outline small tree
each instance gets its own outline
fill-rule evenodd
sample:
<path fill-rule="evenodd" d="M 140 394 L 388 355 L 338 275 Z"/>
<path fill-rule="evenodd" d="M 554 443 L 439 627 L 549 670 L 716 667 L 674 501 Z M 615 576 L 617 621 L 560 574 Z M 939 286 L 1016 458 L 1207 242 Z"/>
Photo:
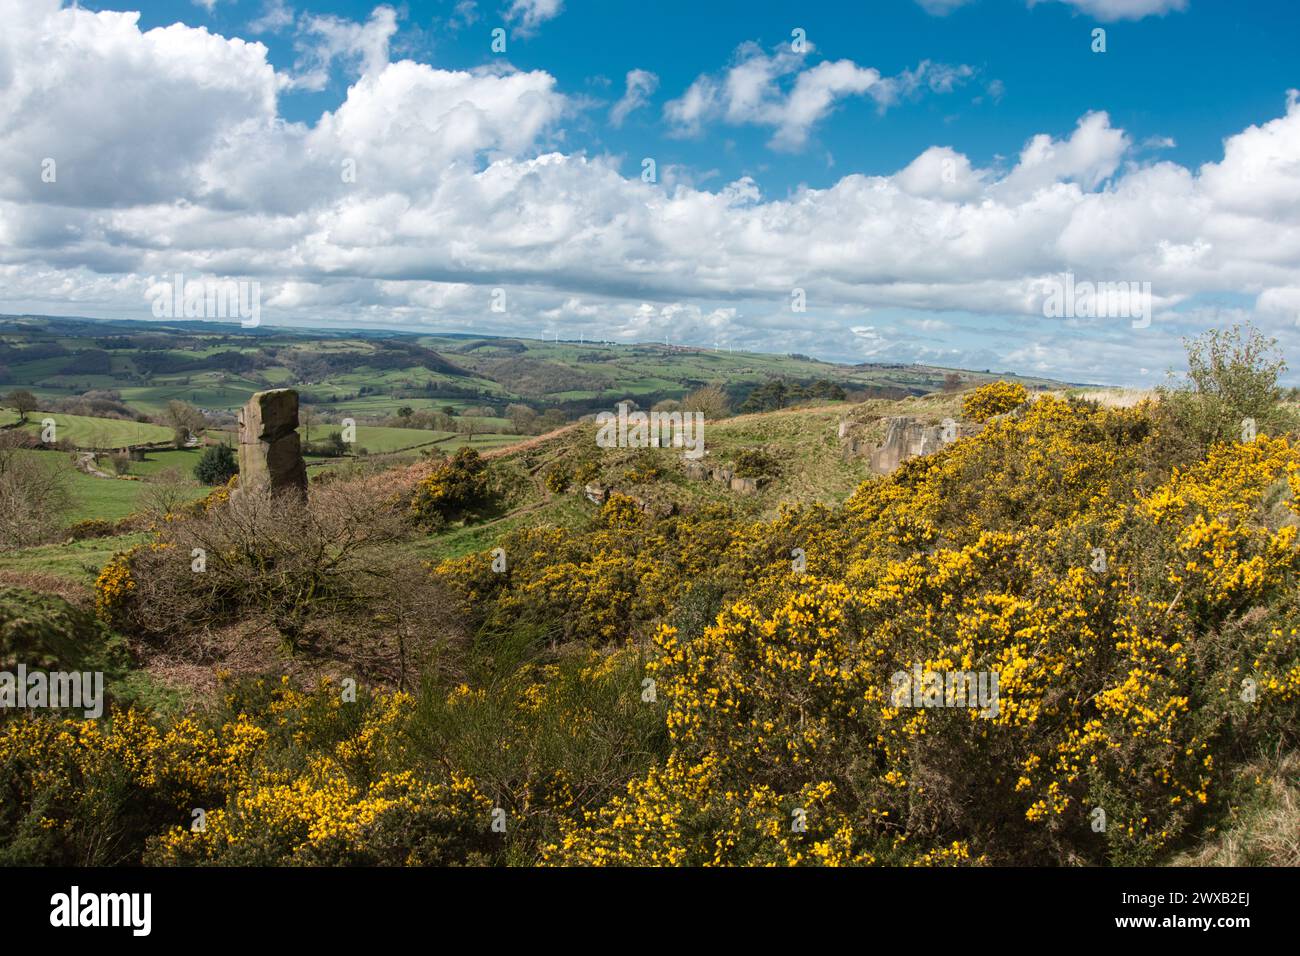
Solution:
<path fill-rule="evenodd" d="M 194 471 L 195 476 L 199 481 L 209 485 L 219 485 L 224 484 L 240 471 L 233 450 L 230 446 L 222 444 L 208 447 L 204 452 Z"/>
<path fill-rule="evenodd" d="M 27 390 L 14 390 L 6 397 L 6 403 L 14 408 L 19 415 L 21 424 L 25 424 L 28 419 L 28 414 L 38 408 L 38 401 L 35 395 Z"/>
<path fill-rule="evenodd" d="M 681 401 L 682 411 L 703 413 L 705 419 L 713 420 L 725 417 L 730 413 L 729 402 L 725 393 L 722 389 L 716 386 L 706 386 L 690 393 Z"/>
<path fill-rule="evenodd" d="M 325 453 L 334 457 L 345 457 L 348 453 L 348 444 L 344 439 L 341 430 L 333 429 L 329 434 L 323 444 Z"/>
<path fill-rule="evenodd" d="M 552 408 L 546 410 L 539 420 L 538 426 L 539 432 L 547 432 L 555 430 L 564 426 L 567 422 L 564 412 L 556 408 Z"/>
<path fill-rule="evenodd" d="M 25 546 L 46 540 L 57 531 L 71 503 L 67 470 L 59 467 L 51 456 L 28 454 L 7 445 L 0 445 L 0 549 Z"/>
<path fill-rule="evenodd" d="M 506 415 L 511 421 L 511 427 L 516 434 L 529 434 L 534 428 L 538 417 L 535 411 L 528 406 L 521 404 L 511 404 L 506 407 Z"/>
<path fill-rule="evenodd" d="M 159 520 L 178 513 L 184 505 L 193 498 L 192 486 L 188 484 L 181 471 L 176 468 L 169 468 L 149 478 L 144 492 L 141 498 L 143 511 Z"/>
<path fill-rule="evenodd" d="M 1212 329 L 1198 337 L 1183 341 L 1187 352 L 1188 370 L 1184 379 L 1159 390 L 1181 429 L 1203 449 L 1217 442 L 1239 440 L 1248 419 L 1259 433 L 1280 431 L 1288 426 L 1288 416 L 1281 404 L 1283 393 L 1277 381 L 1288 365 L 1277 350 L 1277 340 L 1267 338 L 1252 326 L 1234 326 L 1229 329 Z"/>
<path fill-rule="evenodd" d="M 168 403 L 164 416 L 165 422 L 173 428 L 173 442 L 176 448 L 181 449 L 185 448 L 191 435 L 201 431 L 207 424 L 204 415 L 196 408 L 182 401 L 173 400 Z"/>

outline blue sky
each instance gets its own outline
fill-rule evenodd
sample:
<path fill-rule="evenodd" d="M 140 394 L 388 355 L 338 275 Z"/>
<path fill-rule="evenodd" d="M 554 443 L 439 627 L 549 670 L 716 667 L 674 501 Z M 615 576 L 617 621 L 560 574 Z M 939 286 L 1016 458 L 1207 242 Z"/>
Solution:
<path fill-rule="evenodd" d="M 510 27 L 506 59 L 521 70 L 547 70 L 567 92 L 610 103 L 622 95 L 627 71 L 644 68 L 660 77 L 659 88 L 619 130 L 593 116 L 587 126 L 570 130 L 571 146 L 717 170 L 724 182 L 748 174 L 777 196 L 800 184 L 828 186 L 847 171 L 890 174 L 935 142 L 952 145 L 984 166 L 1013 155 L 1036 132 L 1066 130 L 1085 112 L 1104 109 L 1139 141 L 1173 139 L 1163 156 L 1191 167 L 1220 157 L 1222 139 L 1275 112 L 1285 90 L 1300 83 L 1295 37 L 1300 34 L 1300 6 L 1288 0 L 1192 0 L 1184 11 L 1134 20 L 1101 20 L 1062 2 L 1044 2 L 1030 8 L 1024 0 L 975 0 L 942 16 L 931 15 L 915 0 L 793 4 L 747 0 L 657 0 L 652 4 L 599 0 L 565 0 L 560 14 L 521 36 L 503 15 L 510 3 L 472 3 L 474 22 L 467 25 L 456 0 L 392 4 L 399 20 L 393 50 L 439 67 L 460 70 L 494 65 L 503 58 L 490 50 L 492 28 Z M 767 150 L 764 130 L 743 127 L 689 140 L 665 136 L 660 114 L 663 104 L 680 95 L 700 74 L 718 70 L 746 40 L 770 49 L 787 42 L 800 26 L 824 59 L 849 58 L 892 75 L 927 61 L 972 65 L 978 73 L 949 95 L 920 97 L 881 116 L 872 101 L 847 99 L 805 148 L 795 153 Z M 82 3 L 89 9 L 139 9 L 144 28 L 183 22 L 266 43 L 272 64 L 289 72 L 299 57 L 291 30 L 249 32 L 270 8 L 263 0 L 217 0 L 210 12 L 201 3 L 145 0 L 134 3 Z M 355 76 L 339 64 L 325 90 L 290 92 L 281 103 L 285 118 L 307 122 L 338 106 Z M 321 0 L 283 7 L 358 22 L 368 20 L 375 3 Z M 1107 29 L 1106 55 L 1092 53 L 1091 29 Z"/>
<path fill-rule="evenodd" d="M 0 310 L 147 318 L 151 293 L 173 273 L 259 282 L 265 321 L 293 325 L 363 325 L 671 342 L 806 353 L 844 361 L 905 361 L 1050 374 L 1077 380 L 1149 385 L 1179 360 L 1179 338 L 1213 325 L 1253 320 L 1290 349 L 1300 344 L 1300 128 L 1297 5 L 1270 0 L 878 0 L 868 3 L 616 2 L 612 0 L 454 0 L 397 4 L 278 0 L 83 2 L 78 10 L 54 0 L 0 0 L 0 148 L 0 306 Z M 1081 280 L 1151 287 L 1147 317 L 1048 314 L 1043 302 L 1067 272 Z M 34 182 L 30 171 L 60 158 L 58 182 Z M 491 49 L 495 28 L 506 30 L 506 51 Z M 340 189 L 340 162 L 360 171 Z M 655 161 L 655 181 L 642 179 L 644 159 Z M 1094 52 L 1096 28 L 1105 29 L 1105 53 Z"/>

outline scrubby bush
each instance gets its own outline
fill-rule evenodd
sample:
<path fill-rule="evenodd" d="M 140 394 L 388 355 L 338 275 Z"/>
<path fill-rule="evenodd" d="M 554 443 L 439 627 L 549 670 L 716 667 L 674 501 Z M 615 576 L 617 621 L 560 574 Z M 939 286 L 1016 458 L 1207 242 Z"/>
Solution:
<path fill-rule="evenodd" d="M 408 510 L 411 518 L 421 527 L 435 531 L 450 521 L 475 517 L 492 502 L 486 463 L 476 451 L 464 445 L 451 457 L 436 467 L 432 473 L 418 484 L 411 497 Z"/>
<path fill-rule="evenodd" d="M 781 464 L 778 458 L 765 448 L 746 448 L 736 452 L 732 459 L 735 475 L 742 477 L 775 477 L 781 473 Z"/>
<path fill-rule="evenodd" d="M 726 394 L 722 389 L 716 386 L 706 386 L 691 392 L 681 400 L 680 407 L 683 412 L 692 413 L 702 413 L 707 420 L 716 420 L 726 417 L 730 412 L 730 404 Z"/>
<path fill-rule="evenodd" d="M 545 474 L 545 485 L 548 491 L 557 494 L 563 493 L 568 488 L 572 481 L 572 473 L 562 464 L 557 464 L 548 469 Z"/>
<path fill-rule="evenodd" d="M 222 485 L 227 483 L 231 477 L 238 474 L 239 468 L 233 449 L 224 443 L 206 448 L 194 470 L 195 478 L 206 485 Z"/>
<path fill-rule="evenodd" d="M 648 449 L 638 449 L 632 456 L 629 466 L 622 472 L 621 481 L 630 484 L 642 484 L 654 482 L 663 474 L 662 460 L 655 452 Z"/>
<path fill-rule="evenodd" d="M 506 672 L 489 695 L 462 682 L 429 677 L 416 694 L 365 692 L 347 700 L 339 684 L 326 679 L 310 690 L 295 689 L 288 680 L 227 680 L 213 708 L 169 719 L 152 718 L 139 709 L 119 710 L 103 721 L 25 717 L 0 725 L 0 863 L 8 865 L 470 865 L 537 862 L 542 846 L 560 836 L 559 817 L 577 817 L 604 804 L 663 751 L 662 706 L 644 694 L 642 661 L 637 653 L 572 655 L 544 664 L 498 646 L 471 665 L 477 675 Z M 193 827 L 195 807 L 204 808 L 203 827 Z"/>
<path fill-rule="evenodd" d="M 967 394 L 963 399 L 962 412 L 964 418 L 975 423 L 983 423 L 994 417 L 1011 411 L 1024 404 L 1028 397 L 1027 391 L 1022 384 L 997 381 L 982 386 Z"/>
<path fill-rule="evenodd" d="M 0 549 L 27 547 L 49 539 L 56 534 L 71 504 L 68 473 L 53 455 L 7 446 L 0 446 Z"/>
<path fill-rule="evenodd" d="M 243 620 L 273 627 L 293 649 L 336 654 L 399 685 L 410 681 L 435 640 L 449 631 L 443 620 L 448 603 L 415 559 L 399 549 L 408 527 L 383 477 L 348 482 L 334 481 L 313 488 L 309 503 L 288 495 L 226 494 L 198 506 L 194 514 L 163 523 L 154 541 L 117 557 L 103 567 L 95 586 L 99 614 L 123 630 L 152 642 L 177 647 L 201 640 L 206 630 Z"/>
<path fill-rule="evenodd" d="M 1266 338 L 1253 327 L 1235 326 L 1229 329 L 1213 329 L 1187 342 L 1188 370 L 1184 377 L 1161 390 L 1168 413 L 1201 453 L 1216 442 L 1241 440 L 1244 431 L 1274 435 L 1296 424 L 1293 418 L 1281 405 L 1283 393 L 1277 382 L 1288 366 L 1277 349 L 1276 340 Z"/>
<path fill-rule="evenodd" d="M 116 523 L 102 519 L 87 519 L 73 523 L 68 529 L 68 536 L 77 541 L 111 536 L 118 533 Z"/>

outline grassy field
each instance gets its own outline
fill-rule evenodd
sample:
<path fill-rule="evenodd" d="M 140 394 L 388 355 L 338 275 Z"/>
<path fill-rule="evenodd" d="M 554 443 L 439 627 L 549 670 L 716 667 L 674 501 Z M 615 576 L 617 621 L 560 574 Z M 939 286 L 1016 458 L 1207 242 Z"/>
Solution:
<path fill-rule="evenodd" d="M 395 428 L 357 424 L 355 447 L 371 454 L 385 454 L 430 446 L 454 436 L 454 432 Z M 318 424 L 311 428 L 311 440 L 318 442 L 324 440 L 334 431 L 341 431 L 340 425 Z M 298 433 L 306 439 L 306 429 L 300 428 Z"/>
<path fill-rule="evenodd" d="M 233 410 L 243 405 L 252 394 L 264 387 L 261 383 L 248 382 L 239 385 L 199 383 L 188 385 L 136 387 L 120 385 L 116 387 L 124 402 L 149 414 L 161 414 L 172 400 L 182 401 L 197 407 Z"/>
<path fill-rule="evenodd" d="M 501 447 L 521 441 L 525 436 L 509 434 L 482 433 L 474 435 L 472 440 L 458 433 L 446 431 L 396 428 L 357 424 L 355 449 L 364 449 L 368 455 L 386 455 L 409 451 L 436 449 L 447 453 L 467 444 L 482 449 Z M 341 431 L 340 425 L 316 424 L 310 430 L 312 443 L 323 441 L 334 431 Z M 209 430 L 207 434 L 210 440 L 233 444 L 237 439 L 237 432 L 226 430 Z M 299 433 L 305 444 L 307 430 L 299 427 Z"/>
<path fill-rule="evenodd" d="M 178 471 L 183 478 L 192 478 L 193 470 L 201 455 L 201 449 L 164 449 L 166 450 L 150 451 L 143 462 L 131 462 L 129 474 L 148 477 L 155 476 L 165 472 Z"/>
<path fill-rule="evenodd" d="M 52 451 L 22 450 L 16 453 L 31 457 L 49 467 L 57 468 L 66 474 L 71 507 L 64 517 L 64 523 L 69 525 L 79 521 L 94 519 L 116 521 L 140 510 L 154 481 L 173 478 L 183 483 L 188 497 L 195 500 L 211 491 L 193 478 L 193 468 L 199 457 L 197 450 L 175 451 L 171 450 L 150 454 L 145 462 L 132 462 L 129 474 L 137 479 L 95 477 L 76 468 L 71 453 Z M 113 474 L 111 466 L 105 461 L 99 467 L 108 474 Z"/>
<path fill-rule="evenodd" d="M 134 513 L 138 509 L 142 494 L 146 487 L 144 482 L 117 478 L 109 479 L 97 478 L 70 468 L 70 491 L 73 505 L 67 517 L 69 524 L 82 520 L 97 519 L 115 521 Z"/>
<path fill-rule="evenodd" d="M 151 536 L 146 534 L 132 534 L 73 542 L 49 544 L 15 551 L 0 551 L 0 571 L 22 574 L 50 574 L 76 584 L 91 586 L 103 565 L 117 552 L 148 541 Z"/>
<path fill-rule="evenodd" d="M 590 519 L 594 507 L 578 496 L 568 495 L 535 500 L 533 504 L 518 508 L 499 518 L 481 523 L 451 528 L 438 535 L 416 540 L 408 546 L 424 560 L 433 561 L 455 558 L 488 549 L 504 534 L 521 528 L 544 526 L 576 527 Z"/>
<path fill-rule="evenodd" d="M 32 411 L 29 416 L 25 429 L 34 434 L 42 433 L 44 419 L 53 419 L 55 426 L 54 441 L 66 439 L 83 448 L 118 448 L 136 444 L 169 441 L 173 438 L 172 429 L 157 425 L 116 419 L 99 418 L 42 411 Z M 8 408 L 0 411 L 0 426 L 18 422 L 18 416 Z"/>

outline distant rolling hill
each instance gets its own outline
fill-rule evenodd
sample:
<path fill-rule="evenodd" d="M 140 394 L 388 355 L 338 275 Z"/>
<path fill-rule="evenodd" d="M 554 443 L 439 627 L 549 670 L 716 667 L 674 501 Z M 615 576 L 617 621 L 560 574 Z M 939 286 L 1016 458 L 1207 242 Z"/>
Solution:
<path fill-rule="evenodd" d="M 115 392 L 123 403 L 144 414 L 157 414 L 173 399 L 211 411 L 233 411 L 258 389 L 292 386 L 300 390 L 304 402 L 372 421 L 393 416 L 403 406 L 420 409 L 490 405 L 500 414 L 506 403 L 523 403 L 539 411 L 556 408 L 570 418 L 611 407 L 626 398 L 645 407 L 710 384 L 723 387 L 736 408 L 758 387 L 777 379 L 797 386 L 829 381 L 857 399 L 919 397 L 942 389 L 946 376 L 959 375 L 963 387 L 998 378 L 1020 381 L 1032 388 L 1058 387 L 1060 382 L 996 372 L 963 372 L 921 365 L 828 363 L 805 356 L 712 350 L 650 343 L 624 344 L 485 337 L 481 335 L 290 329 L 207 322 L 116 321 L 36 316 L 0 316 L 0 390 L 27 388 L 46 401 L 101 391 Z"/>

